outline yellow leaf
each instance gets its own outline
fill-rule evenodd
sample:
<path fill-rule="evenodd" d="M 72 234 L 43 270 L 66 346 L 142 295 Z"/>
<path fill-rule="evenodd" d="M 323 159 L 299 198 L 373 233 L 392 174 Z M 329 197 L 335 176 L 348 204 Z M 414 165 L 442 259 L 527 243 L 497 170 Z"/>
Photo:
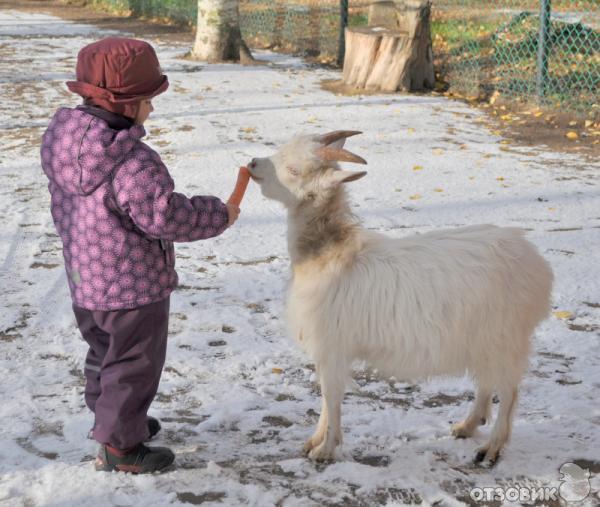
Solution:
<path fill-rule="evenodd" d="M 440 148 L 436 148 L 432 150 L 432 151 L 434 155 L 440 155 L 444 154 L 444 150 Z"/>
<path fill-rule="evenodd" d="M 554 211 L 557 209 L 554 207 L 550 207 L 549 206 L 548 211 Z"/>
<path fill-rule="evenodd" d="M 417 200 L 421 198 L 421 195 L 419 194 L 414 194 L 409 197 L 410 200 Z"/>
<path fill-rule="evenodd" d="M 566 135 L 567 138 L 571 140 L 575 140 L 579 137 L 577 133 L 573 131 L 569 131 Z"/>
<path fill-rule="evenodd" d="M 585 127 L 588 128 L 593 125 L 593 122 L 590 120 L 586 120 L 585 123 Z"/>
<path fill-rule="evenodd" d="M 498 181 L 504 181 L 505 179 L 504 177 L 500 176 L 495 179 Z"/>
<path fill-rule="evenodd" d="M 411 134 L 415 132 L 415 129 L 411 127 L 412 128 L 408 128 L 407 130 L 409 134 Z"/>
<path fill-rule="evenodd" d="M 241 128 L 240 130 L 246 133 L 255 133 L 257 129 L 254 127 L 244 127 L 246 128 Z"/>
<path fill-rule="evenodd" d="M 539 111 L 537 112 L 536 113 L 535 111 L 534 116 L 537 118 L 542 116 L 543 114 L 543 112 Z"/>
<path fill-rule="evenodd" d="M 434 188 L 434 192 L 442 192 L 445 191 L 441 188 Z"/>
<path fill-rule="evenodd" d="M 577 125 L 577 121 L 571 121 L 567 124 L 572 127 Z"/>
<path fill-rule="evenodd" d="M 419 165 L 415 165 L 414 167 L 413 165 L 413 171 L 419 171 L 423 170 L 423 166 Z"/>
<path fill-rule="evenodd" d="M 273 367 L 272 369 L 272 373 L 277 374 L 281 374 L 283 373 L 283 369 L 277 367 Z"/>
<path fill-rule="evenodd" d="M 554 311 L 553 314 L 557 319 L 566 320 L 573 318 L 573 313 L 569 311 Z"/>

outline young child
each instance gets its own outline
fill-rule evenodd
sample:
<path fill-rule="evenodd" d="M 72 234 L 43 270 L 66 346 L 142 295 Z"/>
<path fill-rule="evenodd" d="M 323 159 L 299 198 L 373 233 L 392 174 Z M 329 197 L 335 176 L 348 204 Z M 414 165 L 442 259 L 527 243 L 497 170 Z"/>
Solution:
<path fill-rule="evenodd" d="M 146 414 L 156 393 L 165 359 L 170 295 L 177 285 L 173 242 L 197 241 L 219 235 L 238 218 L 239 208 L 210 196 L 187 197 L 174 191 L 174 183 L 159 155 L 140 139 L 146 134 L 142 125 L 152 110 L 151 99 L 168 88 L 168 78 L 162 74 L 156 54 L 149 44 L 139 40 L 111 37 L 86 46 L 78 53 L 76 81 L 67 82 L 68 89 L 84 97 L 84 104 L 73 108 L 61 108 L 55 113 L 42 139 L 41 155 L 42 167 L 49 180 L 52 216 L 63 245 L 63 253 L 76 321 L 83 337 L 89 345 L 84 372 L 86 377 L 85 402 L 95 415 L 92 437 L 100 443 L 95 470 L 144 473 L 162 470 L 173 462 L 174 454 L 168 448 L 148 447 L 142 443 L 161 430 L 159 422 Z"/>

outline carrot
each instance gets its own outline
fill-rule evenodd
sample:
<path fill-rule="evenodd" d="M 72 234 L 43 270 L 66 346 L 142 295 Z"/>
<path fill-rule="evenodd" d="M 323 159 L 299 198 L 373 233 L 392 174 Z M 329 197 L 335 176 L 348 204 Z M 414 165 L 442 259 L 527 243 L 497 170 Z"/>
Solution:
<path fill-rule="evenodd" d="M 244 196 L 250 178 L 250 174 L 246 166 L 242 166 L 239 170 L 238 176 L 235 187 L 228 201 L 229 204 L 233 204 L 239 207 L 240 204 Z"/>

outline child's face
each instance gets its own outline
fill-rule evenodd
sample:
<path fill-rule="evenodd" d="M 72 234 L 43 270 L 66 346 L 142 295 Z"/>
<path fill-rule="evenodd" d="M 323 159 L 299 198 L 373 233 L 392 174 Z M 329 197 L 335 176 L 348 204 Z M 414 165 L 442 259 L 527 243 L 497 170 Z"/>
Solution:
<path fill-rule="evenodd" d="M 152 103 L 150 99 L 143 99 L 139 104 L 137 113 L 134 122 L 137 124 L 142 125 L 146 120 L 154 109 Z"/>

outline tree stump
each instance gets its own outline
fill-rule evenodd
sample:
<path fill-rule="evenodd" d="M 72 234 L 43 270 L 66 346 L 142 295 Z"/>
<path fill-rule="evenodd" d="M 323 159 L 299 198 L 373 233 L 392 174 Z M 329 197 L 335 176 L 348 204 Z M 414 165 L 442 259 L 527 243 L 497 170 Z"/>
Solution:
<path fill-rule="evenodd" d="M 372 91 L 394 92 L 399 90 L 404 91 L 413 91 L 433 88 L 435 81 L 434 76 L 430 26 L 430 2 L 421 0 L 407 0 L 402 3 L 404 11 L 390 19 L 389 26 L 350 27 L 346 29 L 346 48 L 343 69 L 343 84 L 350 87 Z M 390 9 L 389 2 L 385 2 L 385 8 Z"/>

